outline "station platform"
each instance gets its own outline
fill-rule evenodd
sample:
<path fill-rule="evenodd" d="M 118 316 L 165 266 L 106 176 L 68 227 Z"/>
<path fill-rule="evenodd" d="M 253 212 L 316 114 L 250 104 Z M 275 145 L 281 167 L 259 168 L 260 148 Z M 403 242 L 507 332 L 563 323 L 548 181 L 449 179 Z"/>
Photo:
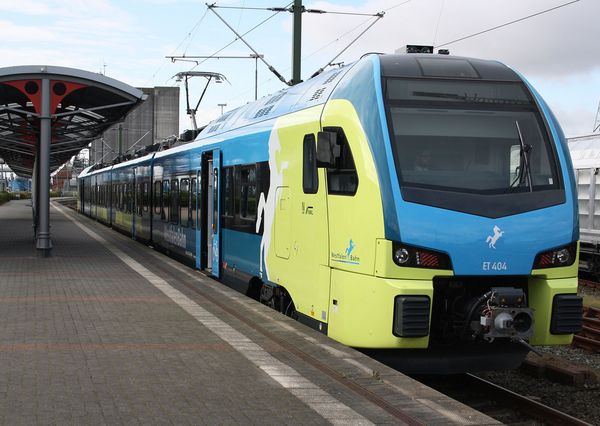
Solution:
<path fill-rule="evenodd" d="M 54 246 L 51 258 L 39 258 L 34 245 L 30 201 L 20 200 L 0 206 L 0 423 L 5 424 L 302 424 L 345 424 L 484 425 L 498 422 L 296 322 L 227 287 L 53 201 L 51 208 L 51 230 Z"/>

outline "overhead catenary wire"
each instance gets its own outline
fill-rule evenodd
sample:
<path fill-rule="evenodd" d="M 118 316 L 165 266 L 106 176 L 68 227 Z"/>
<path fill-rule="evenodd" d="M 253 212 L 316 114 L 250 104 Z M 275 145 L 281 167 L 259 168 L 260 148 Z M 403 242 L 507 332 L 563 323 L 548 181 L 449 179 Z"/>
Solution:
<path fill-rule="evenodd" d="M 352 45 L 376 23 L 383 17 L 385 12 L 380 12 L 382 13 L 377 14 L 375 20 L 366 28 L 341 51 L 328 62 L 325 66 L 321 68 L 311 75 L 311 79 L 312 78 L 318 75 L 323 72 L 326 67 L 329 66 L 340 56 Z"/>
<path fill-rule="evenodd" d="M 183 52 L 184 56 L 193 41 L 195 37 L 196 32 L 207 15 L 209 10 L 205 10 L 204 13 L 200 19 L 194 26 L 187 35 L 186 38 L 189 39 L 187 45 Z M 174 50 L 176 51 L 180 47 L 183 42 Z"/>
<path fill-rule="evenodd" d="M 313 51 L 307 55 L 302 57 L 302 59 L 307 59 L 319 52 L 325 49 L 335 43 L 339 41 L 344 37 L 354 32 L 358 29 L 371 21 L 371 18 L 367 18 L 367 19 L 361 22 L 361 23 L 354 27 L 350 30 L 337 37 L 333 40 Z"/>
<path fill-rule="evenodd" d="M 190 69 L 192 70 L 197 67 L 218 54 L 234 43 L 240 39 L 237 36 L 236 38 L 221 48 L 216 51 L 200 62 L 195 61 L 196 65 Z M 261 26 L 274 17 L 280 12 L 276 12 L 259 23 L 242 34 L 242 37 L 248 34 Z M 206 13 L 209 9 L 207 8 Z M 292 3 L 288 4 L 291 5 Z M 182 59 L 177 59 L 180 60 Z"/>
<path fill-rule="evenodd" d="M 444 8 L 445 4 L 445 0 L 442 0 L 442 2 L 439 13 L 436 25 L 435 30 L 433 41 L 433 43 L 431 44 L 435 45 L 437 38 L 439 26 Z"/>
<path fill-rule="evenodd" d="M 214 10 L 215 6 L 213 5 L 206 4 L 209 10 L 213 12 L 237 37 L 240 40 L 257 56 L 257 58 L 261 60 L 273 74 L 274 74 L 284 83 L 290 85 L 281 74 L 271 65 L 264 59 L 264 56 L 259 54 L 249 43 L 244 40 L 242 35 L 241 35 L 230 25 Z"/>
<path fill-rule="evenodd" d="M 333 44 L 339 41 L 346 36 L 353 33 L 361 27 L 370 22 L 373 15 L 374 14 L 370 14 L 368 18 L 357 25 L 348 31 L 337 37 L 333 40 L 315 50 L 308 54 L 302 57 L 303 60 L 309 58 Z M 229 98 L 227 102 L 230 103 L 239 99 L 245 95 L 250 92 L 250 90 L 246 90 L 235 95 Z M 411 2 L 411 0 L 405 0 L 403 1 L 383 10 L 383 12 L 387 12 L 394 9 Z M 259 88 L 273 81 L 273 77 L 269 77 L 271 78 L 266 78 L 257 83 Z M 290 71 L 291 67 L 288 67 L 282 70 L 284 72 Z M 226 8 L 227 7 L 219 6 L 222 8 Z M 263 10 L 265 9 L 258 8 L 257 9 Z M 334 59 L 329 62 L 333 62 Z"/>
<path fill-rule="evenodd" d="M 174 50 L 175 53 L 183 44 L 186 40 L 191 37 L 194 32 L 198 29 L 205 18 L 207 16 L 208 10 L 205 10 L 204 14 L 201 17 L 188 32 L 186 36 L 185 36 Z M 156 76 L 168 62 L 163 60 L 160 65 L 151 76 L 151 81 L 153 82 Z M 187 46 L 186 49 L 187 51 Z"/>
<path fill-rule="evenodd" d="M 412 0 L 408 0 L 401 2 L 397 4 L 386 9 L 384 9 L 384 12 L 387 12 L 403 5 L 411 1 Z"/>
<path fill-rule="evenodd" d="M 377 19 L 372 23 L 356 38 L 330 61 L 328 64 L 329 65 L 342 54 L 376 22 L 382 17 L 384 13 L 409 3 L 412 0 L 405 0 L 385 9 L 381 12 L 373 14 L 347 13 L 358 16 L 366 16 L 370 17 L 350 30 L 326 44 L 313 51 L 310 54 L 303 56 L 302 60 L 308 58 L 323 50 L 329 46 L 337 42 L 344 37 L 352 33 L 369 22 L 371 17 L 377 17 Z M 246 35 L 263 24 L 267 21 L 283 11 L 288 11 L 293 2 L 282 8 L 268 8 L 247 7 L 223 6 L 211 5 L 207 4 L 207 10 L 212 6 L 216 8 L 227 9 L 258 10 L 270 10 L 276 12 L 243 34 L 242 36 Z M 205 58 L 201 61 L 191 60 L 196 63 L 192 70 L 209 59 L 217 55 L 239 39 L 237 36 L 235 39 L 220 49 Z M 249 90 L 238 94 L 228 99 L 228 103 L 240 98 L 251 91 Z M 260 81 L 257 86 L 260 87 L 271 82 L 273 77 Z M 290 66 L 283 71 L 289 71 Z M 177 60 L 186 60 L 182 58 L 177 58 Z M 278 77 L 279 81 L 285 81 Z"/>
<path fill-rule="evenodd" d="M 443 47 L 480 35 L 520 22 L 555 10 L 562 8 L 581 1 L 582 0 L 573 0 L 568 2 L 524 17 L 517 19 L 511 21 L 494 27 L 483 30 L 473 34 L 462 37 L 458 39 L 443 43 L 435 46 L 435 48 Z"/>
<path fill-rule="evenodd" d="M 227 9 L 242 10 L 249 10 L 270 11 L 283 12 L 281 11 L 294 12 L 290 5 L 283 7 L 272 7 L 268 8 L 262 7 L 231 6 L 223 6 L 212 4 L 211 6 L 215 8 Z M 303 7 L 302 12 L 310 13 L 323 14 L 351 15 L 358 16 L 376 16 L 376 14 L 371 14 L 355 12 L 331 11 L 327 11 L 319 9 L 308 9 Z"/>

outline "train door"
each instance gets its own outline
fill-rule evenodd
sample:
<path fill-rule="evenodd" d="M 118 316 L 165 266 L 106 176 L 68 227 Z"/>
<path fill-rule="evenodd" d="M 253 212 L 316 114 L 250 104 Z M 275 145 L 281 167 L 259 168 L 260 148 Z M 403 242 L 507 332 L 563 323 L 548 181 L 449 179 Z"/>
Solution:
<path fill-rule="evenodd" d="M 202 202 L 202 161 L 200 161 L 200 169 L 197 170 L 195 180 L 192 178 L 191 194 L 192 192 L 192 203 L 191 207 L 193 210 L 192 214 L 193 216 L 193 222 L 195 225 L 195 237 L 196 269 L 203 269 L 202 241 L 203 243 L 202 222 L 201 208 Z"/>
<path fill-rule="evenodd" d="M 299 321 L 322 332 L 327 332 L 330 279 L 328 235 L 328 213 L 325 169 L 318 169 L 316 158 L 316 143 L 313 123 L 302 128 L 292 128 L 291 135 L 281 134 L 289 141 L 293 141 L 294 150 L 290 155 L 290 172 L 296 171 L 293 179 L 288 179 L 289 187 L 277 187 L 274 227 L 274 244 L 275 254 L 283 267 L 281 273 L 285 275 L 285 283 L 290 286 Z"/>
<path fill-rule="evenodd" d="M 200 269 L 204 269 L 217 278 L 220 276 L 220 198 L 219 194 L 220 186 L 220 150 L 217 149 L 212 151 L 203 153 L 201 159 L 201 169 L 198 173 L 197 177 L 198 181 L 198 208 L 197 231 L 199 235 L 197 246 L 200 251 L 200 259 L 196 261 Z"/>
<path fill-rule="evenodd" d="M 78 209 L 79 213 L 84 213 L 85 202 L 84 201 L 84 196 L 85 190 L 84 192 L 85 183 L 85 179 L 81 178 L 83 179 L 78 179 L 79 185 Z"/>
<path fill-rule="evenodd" d="M 212 255 L 212 243 L 213 229 L 214 201 L 212 196 L 213 192 L 213 178 L 212 176 L 213 164 L 212 158 L 207 161 L 206 186 L 206 190 L 204 195 L 206 199 L 206 207 L 204 213 L 206 217 L 205 230 L 206 239 L 205 239 L 207 258 L 206 269 L 212 272 L 212 266 L 213 262 Z"/>
<path fill-rule="evenodd" d="M 97 175 L 93 175 L 91 181 L 92 179 L 91 192 L 90 196 L 91 198 L 91 207 L 90 214 L 92 218 L 97 219 L 97 190 L 98 186 L 97 185 Z"/>
<path fill-rule="evenodd" d="M 211 274 L 218 279 L 220 276 L 220 194 L 220 149 L 213 150 L 212 167 L 209 167 L 210 179 L 212 188 L 208 195 L 210 199 L 211 208 L 209 213 L 211 233 L 209 239 L 211 243 L 211 247 L 209 250 L 211 261 L 209 265 L 211 268 Z"/>
<path fill-rule="evenodd" d="M 110 226 L 112 227 L 113 223 L 113 218 L 115 207 L 115 203 L 113 183 L 113 175 L 112 170 L 109 175 L 108 186 L 108 221 Z"/>
<path fill-rule="evenodd" d="M 131 233 L 132 238 L 136 240 L 136 220 L 138 204 L 138 200 L 137 175 L 137 169 L 135 166 L 132 170 L 133 177 L 132 182 L 133 182 L 132 187 L 132 197 L 131 201 L 132 206 Z"/>

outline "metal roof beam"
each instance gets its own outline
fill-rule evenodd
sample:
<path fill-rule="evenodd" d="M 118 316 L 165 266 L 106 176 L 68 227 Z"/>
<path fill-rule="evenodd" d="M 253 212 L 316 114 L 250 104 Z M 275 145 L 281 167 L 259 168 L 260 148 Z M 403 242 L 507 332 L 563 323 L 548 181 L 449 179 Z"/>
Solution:
<path fill-rule="evenodd" d="M 104 109 L 111 108 L 115 108 L 117 107 L 131 105 L 137 103 L 134 101 L 128 101 L 126 102 L 122 102 L 109 105 L 95 107 L 89 108 L 79 108 L 73 111 L 55 114 L 52 115 L 53 118 L 67 116 L 75 114 L 82 112 L 91 112 Z"/>
<path fill-rule="evenodd" d="M 0 149 L 0 153 L 3 153 L 1 152 L 6 151 L 18 153 L 24 155 L 31 156 L 35 156 L 35 153 L 25 151 L 10 147 L 2 146 Z"/>

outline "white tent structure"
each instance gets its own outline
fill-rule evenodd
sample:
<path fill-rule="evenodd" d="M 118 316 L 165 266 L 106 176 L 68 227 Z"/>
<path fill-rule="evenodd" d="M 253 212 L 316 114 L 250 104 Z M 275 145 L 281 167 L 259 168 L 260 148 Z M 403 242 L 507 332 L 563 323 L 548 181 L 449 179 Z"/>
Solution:
<path fill-rule="evenodd" d="M 591 135 L 569 138 L 568 141 L 569 150 L 572 158 L 575 169 L 583 169 L 600 167 L 600 134 L 591 134 Z"/>
<path fill-rule="evenodd" d="M 580 257 L 580 269 L 596 274 L 600 273 L 600 143 L 600 134 L 593 134 L 585 136 L 568 138 L 568 144 L 574 167 L 577 184 L 581 250 Z"/>

